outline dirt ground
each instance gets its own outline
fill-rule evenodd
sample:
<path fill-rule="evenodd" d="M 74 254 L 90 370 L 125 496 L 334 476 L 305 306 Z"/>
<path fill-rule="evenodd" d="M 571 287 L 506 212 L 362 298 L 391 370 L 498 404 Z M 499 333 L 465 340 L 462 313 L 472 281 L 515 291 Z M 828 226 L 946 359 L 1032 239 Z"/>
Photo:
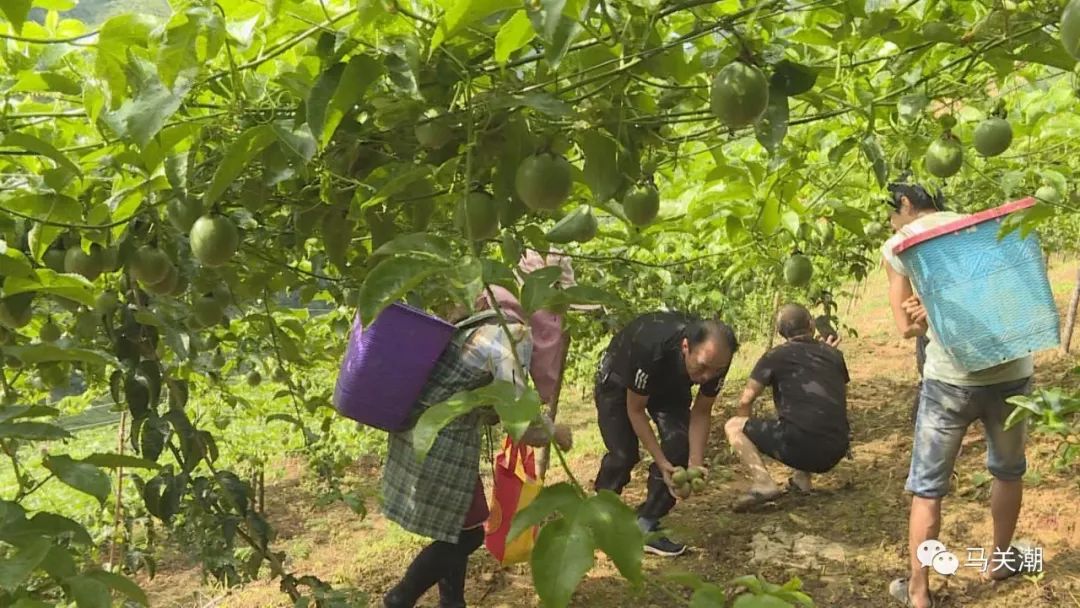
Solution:
<path fill-rule="evenodd" d="M 729 508 L 746 482 L 739 467 L 731 464 L 721 430 L 750 364 L 762 351 L 763 345 L 745 345 L 714 416 L 711 452 L 729 464 L 715 469 L 707 491 L 678 505 L 666 522 L 675 537 L 693 548 L 679 559 L 645 557 L 645 568 L 653 575 L 688 570 L 716 583 L 753 572 L 779 584 L 798 576 L 819 607 L 880 608 L 897 605 L 885 594 L 888 582 L 906 570 L 906 522 L 909 499 L 903 488 L 909 463 L 911 435 L 910 411 L 916 380 L 912 343 L 895 338 L 887 308 L 883 274 L 874 274 L 857 300 L 841 308 L 842 319 L 859 332 L 842 345 L 852 374 L 848 405 L 854 433 L 853 459 L 844 461 L 831 473 L 818 478 L 814 495 L 785 497 L 772 507 L 757 513 L 735 514 Z M 981 582 L 977 569 L 964 567 L 953 577 L 932 577 L 940 606 L 980 608 L 1080 608 L 1080 469 L 1054 470 L 1055 442 L 1036 436 L 1029 444 L 1025 499 L 1017 536 L 1043 549 L 1045 573 L 1037 578 L 1016 578 L 996 586 Z M 267 490 L 270 519 L 279 531 L 274 548 L 288 553 L 293 572 L 311 573 L 336 585 L 354 585 L 371 594 L 374 607 L 424 542 L 381 518 L 375 499 L 368 500 L 369 516 L 360 519 L 341 504 L 319 509 L 301 479 L 302 466 L 284 463 L 285 478 Z M 953 492 L 945 501 L 942 540 L 965 564 L 969 548 L 990 546 L 989 487 L 981 429 L 976 424 L 970 431 L 956 469 Z M 153 606 L 165 608 L 216 606 L 242 608 L 290 605 L 275 581 L 262 580 L 228 592 L 205 584 L 197 567 L 173 554 L 153 581 L 146 581 Z M 470 606 L 497 608 L 538 607 L 527 566 L 501 567 L 481 548 L 472 560 L 467 595 Z M 600 552 L 596 564 L 573 599 L 573 607 L 670 607 L 677 603 L 660 592 L 633 590 Z M 570 466 L 581 483 L 590 484 L 603 451 L 591 406 L 580 387 L 567 387 L 559 419 L 573 423 L 576 435 Z M 1046 352 L 1037 358 L 1038 384 L 1080 387 L 1080 376 L 1070 373 L 1080 359 Z M 1051 278 L 1062 310 L 1072 285 L 1076 265 L 1054 265 Z M 377 463 L 360 463 L 350 482 L 375 491 L 378 479 Z M 640 466 L 623 497 L 631 505 L 643 499 L 645 465 Z M 437 606 L 436 593 L 426 595 L 420 606 Z M 782 482 L 788 474 L 778 465 L 773 477 Z M 759 400 L 758 411 L 768 412 L 772 402 Z M 562 471 L 552 471 L 549 481 L 562 480 Z"/>

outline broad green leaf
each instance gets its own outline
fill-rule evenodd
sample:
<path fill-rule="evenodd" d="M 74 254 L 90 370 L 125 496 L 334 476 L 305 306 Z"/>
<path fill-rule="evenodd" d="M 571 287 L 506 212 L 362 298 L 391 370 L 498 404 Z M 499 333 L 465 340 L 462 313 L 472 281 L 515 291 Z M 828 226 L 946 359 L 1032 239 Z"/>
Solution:
<path fill-rule="evenodd" d="M 482 277 L 485 284 L 496 285 L 506 289 L 516 296 L 518 295 L 518 288 L 517 279 L 512 270 L 502 263 L 489 259 L 485 259 L 481 261 L 483 265 Z"/>
<path fill-rule="evenodd" d="M 32 4 L 32 0 L 4 0 L 0 5 L 0 10 L 11 24 L 15 33 L 19 33 L 22 29 L 24 23 L 27 19 Z"/>
<path fill-rule="evenodd" d="M 545 57 L 553 69 L 558 68 L 577 36 L 583 31 L 578 19 L 563 15 L 559 19 L 554 35 L 546 37 L 548 43 L 545 47 Z"/>
<path fill-rule="evenodd" d="M 782 213 L 781 222 L 784 228 L 790 232 L 793 236 L 797 236 L 801 225 L 801 221 L 798 213 L 790 209 Z"/>
<path fill-rule="evenodd" d="M 101 583 L 112 589 L 125 595 L 133 601 L 145 606 L 149 606 L 149 601 L 145 593 L 138 585 L 128 578 L 120 575 L 104 571 L 95 571 L 89 573 L 85 576 Z"/>
<path fill-rule="evenodd" d="M 372 56 L 364 54 L 355 56 L 351 59 L 344 69 L 336 88 L 323 115 L 323 126 L 318 138 L 323 148 L 329 143 L 339 125 L 344 117 L 362 98 L 367 89 L 379 79 L 384 73 L 384 66 Z"/>
<path fill-rule="evenodd" d="M 103 582 L 89 576 L 76 576 L 63 581 L 69 590 L 70 597 L 75 600 L 77 608 L 110 608 L 112 604 L 109 587 Z"/>
<path fill-rule="evenodd" d="M 779 200 L 771 195 L 767 200 L 764 201 L 758 221 L 758 225 L 762 232 L 767 235 L 771 235 L 776 230 L 779 225 L 780 221 Z"/>
<path fill-rule="evenodd" d="M 787 96 L 774 87 L 771 87 L 768 104 L 765 112 L 761 119 L 755 124 L 755 133 L 757 141 L 771 153 L 776 152 L 787 133 L 789 121 L 789 104 Z"/>
<path fill-rule="evenodd" d="M 723 589 L 714 584 L 709 583 L 705 583 L 697 588 L 691 599 L 690 608 L 716 608 L 725 606 L 727 602 L 727 597 Z"/>
<path fill-rule="evenodd" d="M 741 587 L 755 594 L 760 594 L 764 592 L 762 581 L 757 575 L 745 575 L 743 576 L 737 577 L 729 581 L 728 585 L 734 587 Z"/>
<path fill-rule="evenodd" d="M 45 558 L 40 564 L 40 568 L 46 572 L 49 576 L 56 580 L 62 580 L 76 575 L 77 571 L 77 566 L 70 550 L 64 547 L 58 546 L 53 546 Z"/>
<path fill-rule="evenodd" d="M 573 485 L 567 482 L 560 482 L 553 485 L 545 486 L 527 506 L 514 514 L 507 536 L 507 542 L 511 542 L 531 527 L 540 525 L 551 516 L 558 513 L 564 516 L 573 516 L 586 500 Z"/>
<path fill-rule="evenodd" d="M 130 468 L 159 469 L 160 465 L 154 462 L 134 456 L 125 454 L 107 453 L 96 453 L 82 459 L 81 462 L 104 468 Z"/>
<path fill-rule="evenodd" d="M 193 79 L 194 73 L 190 70 L 180 74 L 171 88 L 162 83 L 156 73 L 156 67 L 144 60 L 138 60 L 148 73 L 134 97 L 125 101 L 117 110 L 104 112 L 103 119 L 120 137 L 127 138 L 138 144 L 140 148 L 146 148 L 152 139 L 165 125 L 167 121 L 179 108 L 184 98 L 194 83 Z"/>
<path fill-rule="evenodd" d="M 541 528 L 531 558 L 531 568 L 534 586 L 545 608 L 563 608 L 568 605 L 573 594 L 583 578 L 595 563 L 594 555 L 595 547 L 591 532 L 586 522 L 580 517 L 573 516 L 557 519 Z"/>
<path fill-rule="evenodd" d="M 372 257 L 407 255 L 415 253 L 426 254 L 448 258 L 452 256 L 452 249 L 450 243 L 443 237 L 437 234 L 424 232 L 402 235 L 382 245 L 372 253 Z"/>
<path fill-rule="evenodd" d="M 69 518 L 54 513 L 44 512 L 39 512 L 23 525 L 24 530 L 30 534 L 38 534 L 89 546 L 93 544 L 93 540 L 89 533 L 84 526 Z"/>
<path fill-rule="evenodd" d="M 560 268 L 551 266 L 539 269 L 530 273 L 525 277 L 522 285 L 520 302 L 524 310 L 530 314 L 538 310 L 544 309 L 552 299 L 557 297 L 558 291 L 552 286 L 560 279 L 562 272 Z"/>
<path fill-rule="evenodd" d="M 17 358 L 25 364 L 31 365 L 48 362 L 65 361 L 76 361 L 88 363 L 99 366 L 118 365 L 117 359 L 109 353 L 87 349 L 38 343 L 22 346 L 5 347 L 4 353 Z"/>
<path fill-rule="evenodd" d="M 28 194 L 0 200 L 0 210 L 15 214 L 29 217 L 38 222 L 70 224 L 79 223 L 83 220 L 81 205 L 75 199 L 65 196 L 54 194 Z"/>
<path fill-rule="evenodd" d="M 47 555 L 51 547 L 50 539 L 38 538 L 23 546 L 10 557 L 0 561 L 0 587 L 9 591 L 14 591 L 21 586 Z"/>
<path fill-rule="evenodd" d="M 59 416 L 59 411 L 55 408 L 44 406 L 25 406 L 18 405 L 14 406 L 4 406 L 0 407 L 0 423 L 22 418 L 51 417 L 55 417 Z"/>
<path fill-rule="evenodd" d="M 48 157 L 55 162 L 58 167 L 63 167 L 72 173 L 82 176 L 82 170 L 62 152 L 50 143 L 27 133 L 19 132 L 11 132 L 4 135 L 2 141 L 3 145 L 18 147 L 42 156 Z"/>
<path fill-rule="evenodd" d="M 40 268 L 35 271 L 36 278 L 32 279 L 15 276 L 8 276 L 3 285 L 5 295 L 12 295 L 20 293 L 35 292 L 55 295 L 90 307 L 94 306 L 96 295 L 93 285 L 82 276 L 71 274 L 59 274 L 49 269 Z"/>
<path fill-rule="evenodd" d="M 434 33 L 431 44 L 431 52 L 434 53 L 444 41 L 450 39 L 462 29 L 479 21 L 498 11 L 521 7 L 519 0 L 439 0 L 439 4 L 446 9 Z"/>
<path fill-rule="evenodd" d="M 413 441 L 414 449 L 419 460 L 425 459 L 439 432 L 451 421 L 480 407 L 498 407 L 501 402 L 505 408 L 516 408 L 516 402 L 520 399 L 516 395 L 516 386 L 512 383 L 500 380 L 496 380 L 490 384 L 474 390 L 456 393 L 446 400 L 429 408 L 421 415 L 413 429 Z M 523 397 L 528 400 L 536 395 L 534 391 L 531 396 L 528 392 Z M 527 401 L 524 407 L 528 407 Z"/>
<path fill-rule="evenodd" d="M 215 172 L 209 187 L 206 192 L 204 202 L 207 208 L 217 202 L 250 161 L 260 152 L 277 138 L 272 126 L 265 124 L 246 129 L 226 150 L 221 163 Z"/>
<path fill-rule="evenodd" d="M 541 401 L 535 390 L 528 388 L 519 396 L 514 398 L 512 393 L 506 398 L 501 398 L 490 402 L 494 407 L 499 416 L 501 424 L 515 441 L 519 441 L 532 422 L 539 416 L 541 408 Z M 523 374 L 528 374 L 528 370 L 524 370 Z"/>
<path fill-rule="evenodd" d="M 929 104 L 930 100 L 925 94 L 919 93 L 901 97 L 898 103 L 898 113 L 901 120 L 908 123 L 912 122 L 919 118 Z"/>
<path fill-rule="evenodd" d="M 13 604 L 11 608 L 54 608 L 55 604 L 47 603 L 27 598 L 21 598 Z"/>
<path fill-rule="evenodd" d="M 601 490 L 595 495 L 590 497 L 578 514 L 591 529 L 596 545 L 610 557 L 624 578 L 635 584 L 642 583 L 642 563 L 644 540 L 644 535 L 638 525 L 635 511 L 621 500 L 618 495 L 608 490 Z"/>
<path fill-rule="evenodd" d="M 770 96 L 774 94 L 789 96 L 794 96 L 811 91 L 817 79 L 817 71 L 813 68 L 784 59 L 774 66 L 770 82 Z"/>
<path fill-rule="evenodd" d="M 76 461 L 65 455 L 47 455 L 43 461 L 43 466 L 55 474 L 58 479 L 71 487 L 95 497 L 102 503 L 107 499 L 110 491 L 110 478 L 96 466 L 82 462 Z"/>
<path fill-rule="evenodd" d="M 342 77 L 346 70 L 346 63 L 335 63 L 320 74 L 311 89 L 305 104 L 307 114 L 306 119 L 312 134 L 321 140 L 324 132 L 325 120 L 328 109 L 342 81 Z"/>
<path fill-rule="evenodd" d="M 584 177 L 587 184 L 598 202 L 606 202 L 616 193 L 622 179 L 617 170 L 618 162 L 618 146 L 614 140 L 595 130 L 591 130 L 585 133 L 581 146 L 585 156 Z"/>
<path fill-rule="evenodd" d="M 0 276 L 8 276 L 13 275 L 25 278 L 35 277 L 32 265 L 23 253 L 16 248 L 8 246 L 7 242 L 0 239 Z"/>
<path fill-rule="evenodd" d="M 52 424 L 41 422 L 5 422 L 0 424 L 0 438 L 13 438 L 37 441 L 43 441 L 72 438 L 70 434 L 62 428 Z"/>
<path fill-rule="evenodd" d="M 507 62 L 511 54 L 525 46 L 535 37 L 536 33 L 526 11 L 520 9 L 500 27 L 495 39 L 495 59 L 501 66 Z"/>
<path fill-rule="evenodd" d="M 306 123 L 295 129 L 291 129 L 283 122 L 277 122 L 272 125 L 279 142 L 305 163 L 309 162 L 317 152 L 318 145 L 311 133 L 309 127 Z"/>
<path fill-rule="evenodd" d="M 865 156 L 870 163 L 879 187 L 884 187 L 888 179 L 888 169 L 884 154 L 875 134 L 867 134 L 860 142 L 860 146 Z"/>
<path fill-rule="evenodd" d="M 361 317 L 367 323 L 373 322 L 385 307 L 402 298 L 409 292 L 433 275 L 446 271 L 451 267 L 445 259 L 430 254 L 422 257 L 392 257 L 382 260 L 367 275 L 360 289 L 358 306 Z"/>
<path fill-rule="evenodd" d="M 833 220 L 842 227 L 851 232 L 861 237 L 865 235 L 864 226 L 864 222 L 869 220 L 869 215 L 859 209 L 844 205 L 834 208 Z"/>
<path fill-rule="evenodd" d="M 154 18 L 141 12 L 129 12 L 111 18 L 101 25 L 98 36 L 95 69 L 98 76 L 107 82 L 111 102 L 108 107 L 117 108 L 124 98 L 128 83 L 127 70 L 129 49 L 147 46 L 149 36 L 156 24 Z"/>

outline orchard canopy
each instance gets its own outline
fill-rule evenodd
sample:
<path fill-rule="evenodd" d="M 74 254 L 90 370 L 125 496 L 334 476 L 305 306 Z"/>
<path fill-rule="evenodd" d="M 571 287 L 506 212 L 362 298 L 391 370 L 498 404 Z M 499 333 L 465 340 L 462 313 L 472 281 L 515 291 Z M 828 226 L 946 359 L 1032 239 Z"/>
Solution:
<path fill-rule="evenodd" d="M 276 397 L 292 401 L 306 446 L 319 438 L 300 421 L 301 409 L 324 412 L 323 435 L 334 425 L 326 374 L 320 386 L 297 382 L 286 370 L 335 365 L 354 309 L 367 319 L 400 298 L 430 309 L 472 301 L 491 283 L 514 289 L 527 309 L 604 303 L 614 325 L 635 312 L 664 306 L 723 317 L 744 334 L 762 329 L 777 293 L 811 304 L 828 304 L 830 293 L 865 277 L 880 259 L 877 249 L 889 233 L 882 187 L 903 176 L 942 190 L 951 209 L 975 210 L 1034 195 L 1040 200 L 1011 227 L 1038 231 L 1048 250 L 1076 250 L 1079 204 L 1070 183 L 1080 134 L 1075 70 L 1080 10 L 1059 0 L 439 0 L 200 0 L 122 3 L 85 21 L 74 19 L 75 0 L 6 0 L 0 4 L 0 336 L 3 360 L 0 439 L 18 478 L 19 492 L 0 501 L 0 536 L 15 523 L 39 536 L 22 537 L 14 590 L 43 560 L 57 531 L 90 540 L 76 522 L 25 527 L 22 502 L 51 477 L 105 502 L 111 487 L 103 467 L 162 469 L 138 488 L 151 515 L 168 522 L 184 501 L 205 501 L 240 534 L 282 575 L 281 557 L 267 549 L 268 525 L 248 507 L 249 495 L 235 474 L 212 467 L 220 451 L 206 425 L 184 412 L 190 391 L 212 391 L 233 404 L 245 402 L 224 382 L 244 374 L 251 387 L 263 380 L 253 360 L 285 387 Z M 76 379 L 120 405 L 131 419 L 130 442 L 138 456 L 72 459 L 54 442 L 36 479 L 19 447 L 64 438 L 47 393 Z M 551 288 L 552 275 L 540 270 L 519 289 L 511 272 L 525 247 L 572 255 L 579 286 L 563 291 Z M 82 575 L 54 563 L 49 573 L 69 593 L 97 593 L 102 585 L 137 593 L 104 573 Z M 332 332 L 285 310 L 338 310 Z M 573 365 L 593 364 L 585 352 Z M 585 351 L 601 341 L 580 340 Z"/>

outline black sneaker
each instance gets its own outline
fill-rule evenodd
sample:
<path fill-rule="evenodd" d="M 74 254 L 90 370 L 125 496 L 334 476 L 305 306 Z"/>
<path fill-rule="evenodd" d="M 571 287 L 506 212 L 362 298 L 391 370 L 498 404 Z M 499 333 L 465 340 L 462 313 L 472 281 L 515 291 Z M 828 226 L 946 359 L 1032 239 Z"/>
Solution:
<path fill-rule="evenodd" d="M 672 541 L 666 537 L 660 537 L 646 541 L 644 548 L 644 552 L 659 556 L 672 557 L 683 554 L 686 550 L 686 545 L 677 543 Z"/>

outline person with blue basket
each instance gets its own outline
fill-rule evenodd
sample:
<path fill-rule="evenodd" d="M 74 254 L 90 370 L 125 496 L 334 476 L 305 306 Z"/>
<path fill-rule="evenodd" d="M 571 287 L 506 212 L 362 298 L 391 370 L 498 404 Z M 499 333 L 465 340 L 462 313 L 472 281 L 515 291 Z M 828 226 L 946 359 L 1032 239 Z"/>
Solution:
<path fill-rule="evenodd" d="M 407 567 L 403 578 L 383 596 L 383 608 L 412 608 L 431 587 L 438 586 L 440 608 L 465 608 L 464 591 L 469 558 L 483 543 L 489 510 L 479 474 L 482 426 L 498 421 L 489 407 L 455 418 L 439 432 L 424 461 L 417 458 L 411 426 L 425 410 L 459 392 L 480 388 L 497 380 L 514 383 L 522 391 L 526 385 L 526 374 L 519 373 L 518 362 L 527 371 L 533 347 L 528 326 L 508 316 L 505 330 L 496 311 L 490 309 L 458 322 L 449 344 L 437 360 L 413 408 L 410 428 L 389 433 L 388 452 L 382 479 L 382 507 L 384 516 L 411 532 L 433 539 Z M 547 446 L 552 436 L 561 449 L 569 450 L 573 439 L 567 425 L 553 425 L 544 414 L 525 434 L 521 441 L 532 446 Z M 462 316 L 459 311 L 445 316 L 452 319 Z"/>
<path fill-rule="evenodd" d="M 891 581 L 888 593 L 902 605 L 923 608 L 935 605 L 929 589 L 929 573 L 917 552 L 924 541 L 937 539 L 940 533 L 942 500 L 948 494 L 955 461 L 968 427 L 976 420 L 982 421 L 987 441 L 987 467 L 994 478 L 991 499 L 994 550 L 1008 566 L 989 573 L 991 580 L 1000 580 L 1023 571 L 1022 555 L 1012 544 L 1022 501 L 1026 434 L 1024 423 L 1005 431 L 1004 424 L 1014 407 L 1006 402 L 1010 397 L 1030 393 L 1034 364 L 1030 354 L 972 371 L 950 356 L 931 323 L 925 305 L 913 288 L 914 272 L 895 250 L 919 242 L 918 235 L 926 239 L 959 232 L 970 216 L 944 211 L 940 192 L 933 196 L 920 184 L 894 183 L 888 185 L 891 220 L 898 230 L 882 247 L 889 284 L 889 298 L 896 326 L 904 338 L 928 337 L 909 474 L 905 488 L 913 494 L 909 524 L 910 578 Z M 946 320 L 972 327 L 970 318 Z M 982 218 L 973 218 L 968 227 Z"/>

